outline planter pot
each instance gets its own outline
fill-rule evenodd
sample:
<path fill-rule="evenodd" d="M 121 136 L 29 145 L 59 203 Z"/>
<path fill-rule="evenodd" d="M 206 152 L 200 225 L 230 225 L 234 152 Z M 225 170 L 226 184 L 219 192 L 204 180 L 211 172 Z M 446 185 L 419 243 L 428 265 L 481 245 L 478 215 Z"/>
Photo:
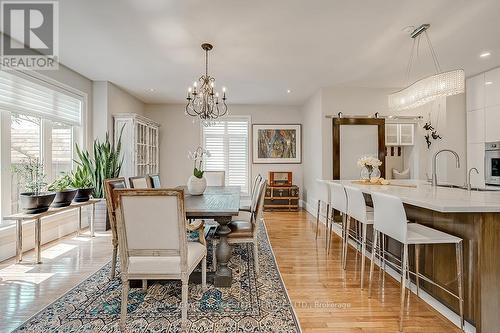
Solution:
<path fill-rule="evenodd" d="M 73 200 L 73 201 L 78 202 L 84 202 L 89 200 L 94 188 L 84 188 L 82 189 L 78 189 L 76 195 Z"/>
<path fill-rule="evenodd" d="M 56 195 L 56 192 L 43 192 L 36 195 L 32 193 L 27 192 L 20 194 L 20 205 L 23 212 L 30 214 L 40 213 L 44 212 L 48 210 Z"/>
<path fill-rule="evenodd" d="M 203 194 L 207 186 L 207 183 L 205 178 L 204 177 L 200 178 L 198 178 L 193 175 L 188 179 L 187 186 L 187 187 L 189 194 L 194 195 L 199 195 Z"/>
<path fill-rule="evenodd" d="M 67 190 L 56 192 L 55 198 L 51 206 L 54 207 L 64 207 L 69 206 L 77 193 L 77 189 L 67 189 Z"/>
<path fill-rule="evenodd" d="M 95 231 L 105 231 L 109 229 L 109 223 L 107 210 L 106 201 L 107 200 L 103 199 L 101 200 L 95 204 L 95 218 L 94 223 Z"/>

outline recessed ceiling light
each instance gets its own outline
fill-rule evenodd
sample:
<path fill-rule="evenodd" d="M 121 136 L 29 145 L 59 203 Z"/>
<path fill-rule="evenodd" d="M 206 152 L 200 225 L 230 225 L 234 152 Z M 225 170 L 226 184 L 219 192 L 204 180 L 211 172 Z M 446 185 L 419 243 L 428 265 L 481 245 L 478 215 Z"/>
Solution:
<path fill-rule="evenodd" d="M 146 90 L 149 92 L 153 92 L 156 90 L 154 88 L 150 88 Z"/>
<path fill-rule="evenodd" d="M 288 88 L 287 93 L 290 94 L 291 92 L 290 88 L 289 90 Z"/>
<path fill-rule="evenodd" d="M 491 52 L 487 51 L 483 52 L 480 54 L 480 56 L 481 58 L 485 58 L 490 56 L 491 54 Z"/>
<path fill-rule="evenodd" d="M 491 81 L 487 81 L 486 80 L 485 85 L 490 85 L 494 83 Z"/>

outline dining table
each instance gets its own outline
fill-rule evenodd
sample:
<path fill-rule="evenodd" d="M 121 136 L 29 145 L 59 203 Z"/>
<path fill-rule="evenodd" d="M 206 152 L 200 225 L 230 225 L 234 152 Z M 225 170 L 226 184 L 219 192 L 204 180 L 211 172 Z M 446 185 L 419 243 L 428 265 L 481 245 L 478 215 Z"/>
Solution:
<path fill-rule="evenodd" d="M 214 219 L 219 225 L 216 233 L 219 238 L 216 250 L 217 266 L 214 278 L 214 285 L 217 287 L 231 287 L 232 281 L 232 272 L 228 265 L 232 254 L 232 248 L 227 241 L 227 237 L 231 230 L 228 225 L 232 220 L 233 216 L 239 215 L 241 187 L 237 186 L 208 186 L 202 195 L 191 195 L 184 186 L 185 199 L 184 204 L 187 219 Z"/>

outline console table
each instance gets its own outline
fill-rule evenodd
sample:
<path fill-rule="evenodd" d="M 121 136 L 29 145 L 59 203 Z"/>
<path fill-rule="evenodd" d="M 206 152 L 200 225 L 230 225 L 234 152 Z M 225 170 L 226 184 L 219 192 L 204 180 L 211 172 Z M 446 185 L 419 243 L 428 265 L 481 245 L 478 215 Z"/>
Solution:
<path fill-rule="evenodd" d="M 264 200 L 264 211 L 297 211 L 299 207 L 299 190 L 298 186 L 293 185 L 289 186 L 272 186 L 268 184 L 266 188 L 266 192 Z"/>
<path fill-rule="evenodd" d="M 49 208 L 49 210 L 45 212 L 35 214 L 19 213 L 14 214 L 4 217 L 4 220 L 16 220 L 16 262 L 19 263 L 22 261 L 23 222 L 34 220 L 35 224 L 35 245 L 36 263 L 42 263 L 41 258 L 41 219 L 62 212 L 73 209 L 78 209 L 78 233 L 79 235 L 82 228 L 82 223 L 81 219 L 82 211 L 81 212 L 82 207 L 92 205 L 92 212 L 90 224 L 90 236 L 94 237 L 95 204 L 103 199 L 90 199 L 89 201 L 77 203 L 73 203 L 69 206 L 57 208 Z"/>

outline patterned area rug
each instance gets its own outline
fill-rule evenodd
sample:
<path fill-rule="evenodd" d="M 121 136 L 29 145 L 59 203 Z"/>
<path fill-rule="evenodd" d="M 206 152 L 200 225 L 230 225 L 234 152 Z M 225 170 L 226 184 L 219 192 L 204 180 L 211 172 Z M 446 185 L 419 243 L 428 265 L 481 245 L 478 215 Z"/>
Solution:
<path fill-rule="evenodd" d="M 251 244 L 235 245 L 230 263 L 233 273 L 233 282 L 231 288 L 217 288 L 209 284 L 207 290 L 203 291 L 201 285 L 189 284 L 189 303 L 187 332 L 300 332 L 300 328 L 276 264 L 265 227 L 262 223 L 259 227 L 259 249 L 260 275 L 256 277 Z M 104 267 L 66 294 L 44 309 L 18 328 L 16 332 L 119 332 L 118 325 L 121 297 L 121 281 L 119 276 L 110 281 L 110 262 Z M 127 332 L 181 332 L 180 307 L 181 285 L 179 281 L 150 282 L 146 293 L 139 288 L 130 288 L 127 321 Z M 209 249 L 208 262 L 211 269 L 211 253 Z"/>

